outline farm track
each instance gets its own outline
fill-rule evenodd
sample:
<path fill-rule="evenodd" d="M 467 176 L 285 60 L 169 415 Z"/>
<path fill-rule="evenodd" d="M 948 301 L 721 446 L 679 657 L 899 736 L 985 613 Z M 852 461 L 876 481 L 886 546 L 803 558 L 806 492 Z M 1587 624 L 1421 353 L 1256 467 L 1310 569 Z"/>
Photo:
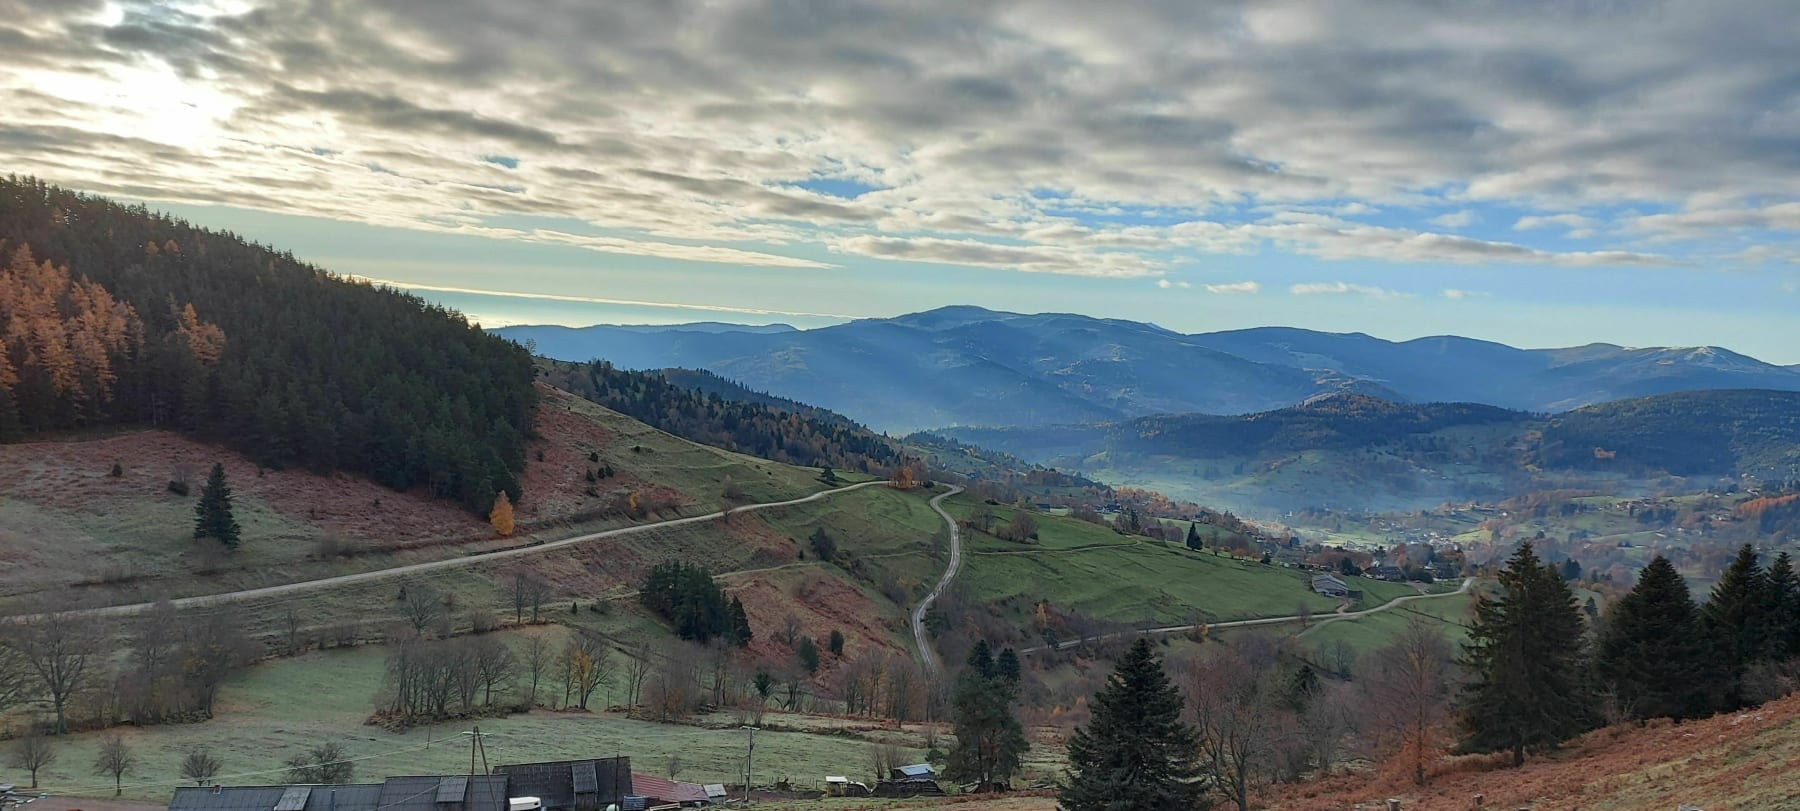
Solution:
<path fill-rule="evenodd" d="M 648 533 L 715 520 L 736 514 L 813 503 L 836 495 L 874 486 L 888 486 L 886 481 L 871 481 L 823 491 L 795 499 L 742 506 L 705 514 L 589 533 L 537 544 L 350 574 L 284 584 L 182 598 L 169 601 L 176 609 L 213 607 L 251 600 L 286 597 L 307 592 L 383 580 L 542 553 L 601 540 Z M 74 610 L 71 614 L 94 617 L 115 617 L 136 615 L 152 608 L 157 603 L 135 603 Z M 20 615 L 14 619 L 31 619 L 42 615 Z"/>
<path fill-rule="evenodd" d="M 922 664 L 927 676 L 933 678 L 938 676 L 941 668 L 924 627 L 924 618 L 931 605 L 953 581 L 960 569 L 962 561 L 962 550 L 960 530 L 955 520 L 942 506 L 943 500 L 964 491 L 963 486 L 954 486 L 947 491 L 931 499 L 930 506 L 948 525 L 950 536 L 950 558 L 944 574 L 928 595 L 915 607 L 911 617 L 911 625 Z"/>

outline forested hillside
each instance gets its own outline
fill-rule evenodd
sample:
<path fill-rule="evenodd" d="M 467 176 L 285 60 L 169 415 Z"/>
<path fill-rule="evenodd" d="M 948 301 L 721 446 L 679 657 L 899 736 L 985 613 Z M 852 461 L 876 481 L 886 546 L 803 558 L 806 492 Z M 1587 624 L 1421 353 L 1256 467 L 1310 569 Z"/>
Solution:
<path fill-rule="evenodd" d="M 514 343 L 484 334 L 457 314 L 404 293 L 348 281 L 285 254 L 153 212 L 15 177 L 0 183 L 0 440 L 108 425 L 166 427 L 241 450 L 263 466 L 363 472 L 396 490 L 419 486 L 483 512 L 500 490 L 520 497 L 518 479 L 535 404 L 530 357 Z"/>
<path fill-rule="evenodd" d="M 831 412 L 755 393 L 715 375 L 677 370 L 642 372 L 619 370 L 603 360 L 590 363 L 547 362 L 547 382 L 572 393 L 691 441 L 796 465 L 881 473 L 903 461 L 897 447 L 888 439 Z M 677 374 L 684 382 L 706 387 L 692 387 L 669 379 Z"/>
<path fill-rule="evenodd" d="M 1557 415 L 1544 429 L 1538 456 L 1543 466 L 1595 469 L 1615 469 L 1665 471 L 1679 475 L 1732 473 L 1751 474 L 1765 480 L 1800 476 L 1800 392 L 1743 390 L 1679 393 L 1600 404 Z"/>

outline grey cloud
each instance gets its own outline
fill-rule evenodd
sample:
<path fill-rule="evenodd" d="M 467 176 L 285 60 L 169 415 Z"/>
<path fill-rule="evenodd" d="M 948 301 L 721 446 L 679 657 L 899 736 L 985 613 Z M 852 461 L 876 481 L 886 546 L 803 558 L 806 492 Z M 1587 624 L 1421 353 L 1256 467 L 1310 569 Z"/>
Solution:
<path fill-rule="evenodd" d="M 1665 0 L 1653 6 L 1546 1 L 1462 4 L 1417 0 L 1096 4 L 1082 0 L 887 3 L 816 0 L 636 0 L 572 2 L 254 0 L 245 13 L 214 17 L 133 2 L 118 25 L 92 27 L 97 0 L 0 0 L 0 48 L 20 55 L 0 67 L 0 89 L 27 90 L 26 70 L 102 73 L 152 60 L 243 105 L 220 125 L 231 143 L 295 143 L 344 153 L 323 162 L 279 149 L 241 150 L 92 137 L 116 112 L 31 101 L 0 140 L 18 167 L 56 169 L 59 180 L 94 188 L 113 181 L 97 162 L 131 163 L 140 187 L 226 199 L 262 177 L 300 183 L 286 209 L 327 210 L 347 199 L 380 201 L 381 210 L 341 215 L 408 220 L 542 212 L 670 238 L 805 241 L 850 253 L 1046 272 L 1155 275 L 1171 251 L 1240 252 L 1265 244 L 1317 257 L 1467 264 L 1524 262 L 1562 266 L 1671 264 L 1642 246 L 1661 240 L 1705 240 L 1745 228 L 1800 233 L 1787 209 L 1800 194 L 1800 70 L 1789 54 L 1800 26 L 1788 0 Z M 1592 227 L 1610 243 L 1583 254 L 1429 232 L 1427 213 L 1410 229 L 1289 218 L 1230 225 L 1201 221 L 1128 230 L 1059 224 L 1062 211 L 1334 211 L 1348 201 L 1379 205 L 1397 217 L 1502 202 L 1543 223 L 1615 206 L 1677 212 Z M 792 189 L 793 183 L 843 167 L 880 174 L 885 190 L 848 202 Z M 490 141 L 522 161 L 511 176 L 475 161 Z M 405 177 L 373 177 L 359 162 L 373 155 Z M 1040 187 L 1064 193 L 1056 204 L 1028 197 Z M 286 172 L 298 160 L 316 167 L 303 181 Z M 1521 241 L 1553 239 L 1555 232 L 1524 231 Z M 46 142 L 42 133 L 67 131 L 68 143 Z"/>

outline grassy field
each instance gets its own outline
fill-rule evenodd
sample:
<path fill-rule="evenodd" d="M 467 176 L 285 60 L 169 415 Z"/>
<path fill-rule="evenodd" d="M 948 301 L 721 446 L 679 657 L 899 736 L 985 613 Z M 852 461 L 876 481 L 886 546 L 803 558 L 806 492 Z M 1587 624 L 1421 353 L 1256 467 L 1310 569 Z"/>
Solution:
<path fill-rule="evenodd" d="M 1371 650 L 1391 641 L 1414 620 L 1422 620 L 1438 630 L 1451 642 L 1459 642 L 1466 638 L 1467 625 L 1473 618 L 1471 597 L 1466 595 L 1448 595 L 1429 599 L 1413 600 L 1388 610 L 1362 617 L 1325 622 L 1329 617 L 1322 617 L 1299 637 L 1306 646 L 1323 649 L 1340 641 L 1359 652 Z"/>
<path fill-rule="evenodd" d="M 1302 604 L 1319 614 L 1335 609 L 1337 602 L 1309 592 L 1298 571 L 1202 553 L 1144 538 L 1120 535 L 1107 528 L 1068 518 L 1039 515 L 1040 543 L 1032 545 L 1002 541 L 980 533 L 965 533 L 966 554 L 963 574 L 970 592 L 978 601 L 1010 604 L 1016 611 L 1048 597 L 1058 608 L 1118 622 L 1207 622 L 1293 614 Z M 948 502 L 953 515 L 966 518 L 979 505 L 961 496 Z M 1010 508 L 993 507 L 1000 521 L 1010 521 L 1014 512 Z"/>
<path fill-rule="evenodd" d="M 630 755 L 636 771 L 665 774 L 671 756 L 682 759 L 682 779 L 704 782 L 741 781 L 745 736 L 728 717 L 699 720 L 720 727 L 663 725 L 632 720 L 620 714 L 539 711 L 526 715 L 442 724 L 396 733 L 365 725 L 384 675 L 384 651 L 375 647 L 313 653 L 257 666 L 229 683 L 220 693 L 218 717 L 205 723 L 118 730 L 133 750 L 138 764 L 125 779 L 127 798 L 161 802 L 180 784 L 180 762 L 187 752 L 206 747 L 223 761 L 222 780 L 228 784 L 282 783 L 285 760 L 323 742 L 338 741 L 357 759 L 357 777 L 378 780 L 382 775 L 460 773 L 468 769 L 469 747 L 464 733 L 478 724 L 484 734 L 489 764 L 589 756 Z M 768 731 L 757 734 L 756 760 L 759 783 L 781 777 L 816 783 L 826 774 L 865 774 L 870 742 L 897 743 L 915 757 L 924 740 L 916 731 L 872 730 L 869 725 L 833 724 L 826 718 L 817 733 Z M 59 794 L 110 796 L 110 780 L 92 773 L 98 745 L 109 733 L 74 734 L 60 743 L 57 762 L 39 775 L 44 790 Z M 770 713 L 764 725 L 800 728 L 813 721 Z M 555 627 L 502 633 L 515 639 L 526 633 L 563 633 Z"/>

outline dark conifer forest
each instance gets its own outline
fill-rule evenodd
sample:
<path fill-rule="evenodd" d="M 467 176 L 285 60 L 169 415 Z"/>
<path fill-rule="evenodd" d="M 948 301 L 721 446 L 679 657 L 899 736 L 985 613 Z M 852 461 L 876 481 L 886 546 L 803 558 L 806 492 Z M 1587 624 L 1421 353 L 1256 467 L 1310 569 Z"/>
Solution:
<path fill-rule="evenodd" d="M 13 176 L 0 184 L 0 440 L 10 441 L 115 424 L 164 428 L 233 447 L 265 467 L 361 472 L 394 489 L 421 487 L 484 513 L 499 491 L 520 497 L 516 473 L 522 468 L 536 401 L 530 355 L 510 341 L 488 336 L 458 314 L 408 294 L 338 277 L 284 253 L 154 212 Z"/>

